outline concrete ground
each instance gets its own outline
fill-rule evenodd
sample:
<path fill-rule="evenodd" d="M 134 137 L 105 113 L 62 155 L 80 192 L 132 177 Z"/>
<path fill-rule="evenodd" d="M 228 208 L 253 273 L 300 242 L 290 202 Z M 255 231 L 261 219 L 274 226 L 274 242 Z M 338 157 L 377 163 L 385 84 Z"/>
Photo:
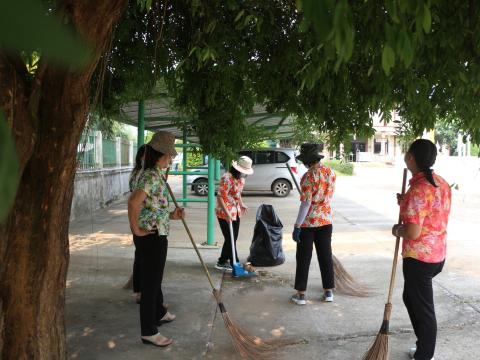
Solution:
<path fill-rule="evenodd" d="M 256 279 L 236 280 L 227 276 L 223 282 L 224 301 L 230 316 L 251 333 L 266 338 L 287 338 L 294 343 L 279 350 L 275 359 L 360 359 L 374 339 L 381 324 L 386 298 L 395 241 L 389 230 L 399 215 L 394 196 L 401 186 L 401 167 L 363 165 L 356 168 L 356 176 L 338 178 L 334 204 L 335 214 L 333 245 L 335 254 L 354 277 L 376 289 L 371 298 L 355 298 L 336 294 L 334 304 L 320 303 L 321 281 L 317 261 L 312 261 L 308 292 L 308 305 L 302 307 L 291 304 L 288 299 L 292 295 L 295 270 L 295 245 L 290 235 L 298 206 L 298 194 L 294 192 L 286 198 L 278 199 L 266 194 L 247 195 L 243 198 L 251 210 L 242 221 L 239 240 L 239 253 L 244 262 L 248 256 L 258 204 L 273 204 L 284 226 L 284 250 L 287 258 L 285 264 L 277 267 L 260 269 L 260 275 Z M 67 287 L 66 323 L 69 359 L 228 359 L 237 358 L 219 313 L 214 321 L 215 305 L 208 283 L 180 222 L 173 222 L 163 289 L 170 311 L 178 315 L 175 321 L 160 328 L 161 333 L 174 339 L 174 344 L 165 349 L 144 346 L 140 341 L 138 306 L 134 303 L 131 291 L 121 289 L 131 273 L 133 248 L 127 220 L 126 202 L 124 200 L 71 224 L 71 258 Z M 480 336 L 480 246 L 478 241 L 480 210 L 480 191 L 474 187 L 462 187 L 454 192 L 454 201 L 449 229 L 448 256 L 444 271 L 433 280 L 439 330 L 435 360 L 471 360 L 480 358 L 480 346 L 477 341 Z M 392 311 L 390 344 L 392 360 L 407 360 L 406 350 L 416 341 L 401 299 L 403 280 L 400 261 Z M 206 240 L 206 204 L 192 203 L 187 206 L 187 221 L 199 245 Z M 219 254 L 219 248 L 202 248 L 201 252 L 209 266 L 216 282 L 220 283 L 221 273 L 212 268 Z M 180 178 L 173 178 L 169 181 L 180 195 Z M 221 243 L 222 238 L 217 224 L 215 237 Z M 210 341 L 215 345 L 207 351 L 206 345 Z"/>

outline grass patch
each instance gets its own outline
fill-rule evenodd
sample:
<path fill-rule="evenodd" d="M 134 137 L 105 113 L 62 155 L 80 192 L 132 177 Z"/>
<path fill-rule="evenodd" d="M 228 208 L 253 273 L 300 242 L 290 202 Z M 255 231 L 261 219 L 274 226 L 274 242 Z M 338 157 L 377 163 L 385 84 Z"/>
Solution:
<path fill-rule="evenodd" d="M 327 160 L 323 163 L 327 166 L 332 168 L 336 173 L 349 176 L 353 175 L 354 167 L 353 163 L 340 161 L 341 160 Z"/>

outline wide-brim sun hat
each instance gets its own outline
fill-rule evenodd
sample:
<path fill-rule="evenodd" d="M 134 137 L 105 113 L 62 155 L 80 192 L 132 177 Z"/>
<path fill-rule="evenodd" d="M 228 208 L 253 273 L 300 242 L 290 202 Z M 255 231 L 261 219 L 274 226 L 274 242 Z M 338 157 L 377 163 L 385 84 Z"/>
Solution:
<path fill-rule="evenodd" d="M 232 161 L 232 165 L 235 169 L 241 173 L 248 175 L 250 175 L 254 173 L 254 171 L 252 167 L 252 159 L 247 156 L 242 156 L 237 160 L 239 161 Z"/>
<path fill-rule="evenodd" d="M 173 133 L 166 131 L 157 131 L 153 136 L 151 140 L 147 144 L 155 150 L 164 154 L 175 156 L 179 155 L 175 149 L 175 137 Z"/>
<path fill-rule="evenodd" d="M 318 161 L 324 158 L 322 151 L 321 145 L 316 143 L 305 143 L 301 145 L 300 150 L 300 154 L 295 158 L 305 164 L 306 163 L 307 164 L 313 162 Z"/>

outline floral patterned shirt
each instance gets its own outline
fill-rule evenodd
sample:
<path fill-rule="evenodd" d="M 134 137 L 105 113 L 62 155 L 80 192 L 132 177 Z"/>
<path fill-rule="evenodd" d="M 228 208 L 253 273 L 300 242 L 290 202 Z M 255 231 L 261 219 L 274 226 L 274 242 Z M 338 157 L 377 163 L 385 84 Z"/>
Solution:
<path fill-rule="evenodd" d="M 129 188 L 132 193 L 136 188 L 137 183 L 140 175 L 142 171 L 142 169 L 137 170 L 134 168 L 131 173 L 129 177 Z"/>
<path fill-rule="evenodd" d="M 431 185 L 425 177 L 424 173 L 418 173 L 409 182 L 410 187 L 400 204 L 400 209 L 401 219 L 404 224 L 412 223 L 421 226 L 421 235 L 413 241 L 404 237 L 402 247 L 402 254 L 404 258 L 409 257 L 428 263 L 437 263 L 443 261 L 446 255 L 446 232 L 451 205 L 451 190 L 449 185 L 444 179 L 433 173 L 434 180 L 438 187 Z"/>
<path fill-rule="evenodd" d="M 157 229 L 160 236 L 161 235 L 168 235 L 170 223 L 169 214 L 168 190 L 164 179 L 160 170 L 156 168 L 152 169 L 148 169 L 142 172 L 139 177 L 136 185 L 136 189 L 143 190 L 147 196 L 145 200 L 139 216 L 139 227 L 145 230 L 150 230 Z"/>
<path fill-rule="evenodd" d="M 321 164 L 319 164 L 309 169 L 303 176 L 300 183 L 302 195 L 301 193 L 300 201 L 310 201 L 311 205 L 306 217 L 301 227 L 317 227 L 332 224 L 332 211 L 330 203 L 335 187 L 336 175 L 332 169 Z"/>
<path fill-rule="evenodd" d="M 245 178 L 235 179 L 231 173 L 227 172 L 221 177 L 219 185 L 218 194 L 223 200 L 232 220 L 238 219 L 236 218 L 241 216 L 240 205 L 241 194 L 243 190 L 245 182 Z M 215 211 L 217 217 L 226 220 L 227 218 L 226 214 L 223 209 L 218 200 L 217 201 L 217 205 Z"/>

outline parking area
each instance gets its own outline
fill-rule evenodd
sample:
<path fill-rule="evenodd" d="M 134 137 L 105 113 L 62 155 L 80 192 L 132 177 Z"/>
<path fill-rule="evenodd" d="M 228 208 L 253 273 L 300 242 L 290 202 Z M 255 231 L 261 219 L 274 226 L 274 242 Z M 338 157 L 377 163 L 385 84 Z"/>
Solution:
<path fill-rule="evenodd" d="M 389 231 L 399 214 L 394 195 L 401 187 L 401 167 L 362 165 L 356 167 L 356 176 L 338 178 L 334 204 L 334 253 L 355 277 L 376 290 L 371 298 L 359 298 L 337 295 L 333 304 L 320 303 L 321 280 L 317 262 L 313 260 L 310 271 L 307 306 L 299 307 L 289 303 L 295 272 L 295 245 L 290 236 L 298 205 L 298 195 L 295 190 L 286 198 L 277 198 L 267 194 L 248 194 L 243 198 L 250 210 L 240 226 L 239 249 L 241 261 L 248 256 L 258 206 L 263 203 L 273 205 L 284 226 L 283 246 L 286 256 L 285 264 L 272 268 L 265 268 L 257 278 L 245 280 L 225 279 L 223 286 L 225 303 L 231 316 L 249 332 L 266 338 L 285 337 L 293 340 L 293 344 L 281 349 L 275 356 L 279 359 L 360 359 L 377 334 L 382 319 L 395 240 Z M 67 287 L 66 319 L 69 357 L 73 359 L 233 359 L 234 350 L 220 316 L 214 322 L 215 306 L 208 283 L 180 222 L 173 222 L 164 281 L 164 294 L 172 312 L 177 315 L 177 320 L 159 329 L 162 333 L 174 339 L 174 344 L 166 349 L 147 347 L 140 343 L 138 310 L 130 291 L 121 288 L 130 275 L 134 250 L 127 221 L 126 200 L 71 223 L 70 240 L 71 257 Z M 477 339 L 480 335 L 480 280 L 479 243 L 480 193 L 467 183 L 454 192 L 454 201 L 449 228 L 448 255 L 444 271 L 435 280 L 434 287 L 439 326 L 436 360 L 471 360 L 478 357 Z M 402 275 L 398 272 L 391 323 L 391 360 L 407 359 L 406 350 L 413 344 L 414 338 L 405 309 L 401 301 Z M 192 203 L 187 206 L 187 221 L 199 245 L 206 240 L 206 204 Z M 220 282 L 221 274 L 212 268 L 219 254 L 219 248 L 201 248 L 216 282 Z M 176 193 L 181 194 L 181 178 L 171 177 L 170 181 Z M 214 239 L 221 243 L 221 234 L 217 225 Z M 207 352 L 206 344 L 213 341 L 214 347 Z"/>

